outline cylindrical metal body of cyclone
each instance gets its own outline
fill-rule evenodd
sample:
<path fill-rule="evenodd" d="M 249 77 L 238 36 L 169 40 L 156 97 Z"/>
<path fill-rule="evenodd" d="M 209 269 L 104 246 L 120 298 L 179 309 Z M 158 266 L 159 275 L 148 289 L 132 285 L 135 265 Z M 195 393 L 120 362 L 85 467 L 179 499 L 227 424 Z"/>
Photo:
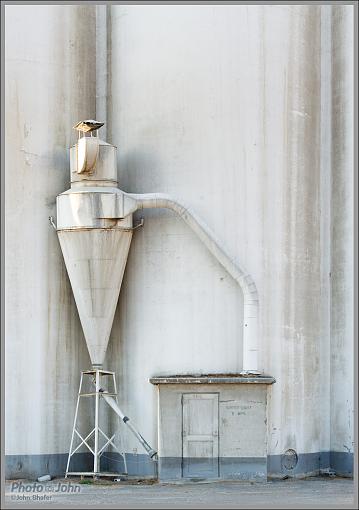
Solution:
<path fill-rule="evenodd" d="M 96 163 L 90 171 L 78 171 L 78 143 L 70 149 L 71 188 L 57 197 L 57 232 L 80 318 L 92 364 L 95 368 L 103 365 L 128 254 L 132 236 L 132 214 L 125 214 L 125 196 L 117 187 L 116 148 L 98 139 L 98 154 Z"/>

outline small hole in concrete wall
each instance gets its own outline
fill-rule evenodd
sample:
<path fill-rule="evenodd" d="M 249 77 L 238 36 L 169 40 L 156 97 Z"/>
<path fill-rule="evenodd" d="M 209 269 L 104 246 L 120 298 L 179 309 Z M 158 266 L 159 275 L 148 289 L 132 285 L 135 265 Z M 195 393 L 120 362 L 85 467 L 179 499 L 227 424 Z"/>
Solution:
<path fill-rule="evenodd" d="M 298 456 L 295 450 L 293 449 L 289 449 L 284 452 L 284 453 L 282 457 L 282 467 L 287 470 L 291 470 L 295 468 L 298 462 Z"/>
<path fill-rule="evenodd" d="M 23 466 L 22 463 L 23 462 L 18 462 L 17 465 L 17 470 L 20 471 L 21 471 Z"/>

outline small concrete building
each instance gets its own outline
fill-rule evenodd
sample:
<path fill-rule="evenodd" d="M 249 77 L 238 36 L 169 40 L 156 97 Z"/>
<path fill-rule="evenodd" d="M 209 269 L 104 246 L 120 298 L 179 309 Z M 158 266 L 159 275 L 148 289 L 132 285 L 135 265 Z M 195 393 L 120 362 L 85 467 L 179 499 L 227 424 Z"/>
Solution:
<path fill-rule="evenodd" d="M 191 377 L 186 376 L 153 378 L 149 381 L 159 386 L 158 448 L 161 453 L 159 460 L 159 479 L 201 478 L 216 478 L 254 480 L 267 480 L 267 386 L 275 381 L 270 377 L 253 378 L 215 375 Z"/>
<path fill-rule="evenodd" d="M 352 476 L 354 444 L 353 207 L 353 6 L 346 5 L 6 5 L 5 10 L 5 104 L 6 126 L 5 155 L 5 291 L 6 477 L 64 476 L 81 372 L 92 366 L 58 239 L 47 218 L 56 216 L 56 196 L 70 188 L 70 148 L 77 141 L 72 126 L 84 118 L 105 121 L 100 138 L 117 147 L 117 176 L 120 189 L 130 193 L 168 193 L 187 204 L 207 224 L 234 261 L 244 265 L 257 288 L 259 308 L 257 341 L 259 374 L 243 375 L 244 296 L 241 288 L 180 217 L 164 209 L 136 211 L 135 220 L 145 219 L 143 227 L 134 231 L 104 365 L 117 376 L 118 401 L 144 437 L 158 452 L 158 461 L 151 460 L 118 417 L 105 409 L 101 419 L 117 435 L 131 475 L 158 476 L 161 480 L 213 478 L 263 480 L 269 477 L 300 476 L 332 470 L 341 475 Z M 102 470 L 122 472 L 124 458 L 110 450 L 101 456 Z M 73 459 L 77 472 L 91 469 L 91 455 L 83 447 Z M 93 408 L 86 406 L 78 412 L 83 426 L 92 422 Z"/>

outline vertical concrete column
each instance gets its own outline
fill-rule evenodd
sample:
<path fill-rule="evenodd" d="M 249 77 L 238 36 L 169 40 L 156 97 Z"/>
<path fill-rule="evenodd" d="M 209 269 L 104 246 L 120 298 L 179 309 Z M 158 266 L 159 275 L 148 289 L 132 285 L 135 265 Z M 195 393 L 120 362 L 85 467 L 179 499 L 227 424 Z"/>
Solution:
<path fill-rule="evenodd" d="M 6 334 L 6 416 L 7 422 L 6 449 L 10 477 L 19 476 L 24 477 L 46 472 L 56 473 L 61 462 L 62 472 L 69 445 L 76 393 L 80 369 L 89 365 L 88 355 L 70 286 L 55 233 L 49 224 L 48 217 L 55 214 L 55 196 L 69 186 L 69 172 L 68 149 L 75 137 L 70 128 L 78 119 L 95 116 L 95 7 L 87 5 L 6 5 L 6 64 L 5 102 L 6 116 L 5 206 Z"/>
<path fill-rule="evenodd" d="M 354 188 L 353 155 L 353 114 L 354 110 L 353 97 L 353 25 L 354 21 L 353 6 L 333 6 L 332 17 L 332 143 L 331 162 L 332 186 L 331 201 L 331 453 L 331 467 L 343 474 L 352 470 L 353 462 L 353 365 L 354 361 L 353 352 L 353 239 L 353 192 Z"/>
<path fill-rule="evenodd" d="M 307 6 L 288 6 L 287 28 L 288 26 L 287 60 L 282 70 L 285 76 L 284 103 L 282 114 L 284 119 L 283 139 L 277 144 L 277 150 L 283 151 L 282 187 L 280 195 L 276 194 L 272 199 L 281 202 L 281 242 L 277 250 L 280 263 L 278 281 L 281 290 L 275 305 L 271 305 L 275 314 L 279 311 L 280 317 L 279 337 L 275 342 L 275 358 L 271 354 L 270 373 L 276 377 L 277 383 L 271 389 L 269 436 L 270 473 L 286 472 L 284 454 L 296 452 L 298 457 L 290 467 L 288 473 L 315 471 L 319 468 L 321 400 L 320 387 L 321 296 L 320 197 L 321 176 L 320 159 L 321 79 L 321 7 Z"/>

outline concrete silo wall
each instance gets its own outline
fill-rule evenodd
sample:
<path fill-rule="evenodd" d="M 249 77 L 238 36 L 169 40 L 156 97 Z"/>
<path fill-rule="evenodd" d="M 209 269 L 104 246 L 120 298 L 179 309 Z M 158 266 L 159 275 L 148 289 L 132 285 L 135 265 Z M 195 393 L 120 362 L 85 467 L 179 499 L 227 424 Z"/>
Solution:
<path fill-rule="evenodd" d="M 340 469 L 348 472 L 352 460 L 351 425 L 343 414 L 352 412 L 352 343 L 350 298 L 352 262 L 349 256 L 352 200 L 350 145 L 343 148 L 340 138 L 350 140 L 349 72 L 339 86 L 334 74 L 350 64 L 351 35 L 339 38 L 340 27 L 351 21 L 351 7 L 341 7 L 341 13 L 323 6 L 113 6 L 108 10 L 107 141 L 118 146 L 119 188 L 129 192 L 167 192 L 183 200 L 205 220 L 234 256 L 245 265 L 257 284 L 260 303 L 260 368 L 277 379 L 269 391 L 268 432 L 269 473 L 282 473 L 283 453 L 292 448 L 300 458 L 293 473 L 314 472 L 330 466 L 330 451 L 340 453 Z M 48 225 L 56 194 L 69 187 L 68 148 L 70 144 L 70 128 L 78 119 L 95 117 L 96 94 L 95 9 L 89 6 L 7 7 L 7 40 L 6 293 L 7 447 L 11 477 L 22 471 L 16 463 L 30 464 L 35 455 L 67 453 L 79 371 L 88 368 L 89 361 L 56 236 Z M 157 445 L 157 389 L 147 381 L 154 375 L 237 372 L 242 368 L 242 295 L 237 285 L 180 220 L 167 211 L 145 211 L 145 227 L 135 232 L 109 345 L 107 367 L 117 371 L 122 406 L 150 443 Z M 125 451 L 141 454 L 136 443 L 124 432 Z M 39 29 L 22 35 L 30 17 Z M 136 466 L 139 473 L 147 465 L 139 454 Z M 19 435 L 18 425 L 26 420 L 28 432 Z M 338 210 L 342 192 L 349 206 Z M 338 143 L 343 153 L 333 150 Z"/>

